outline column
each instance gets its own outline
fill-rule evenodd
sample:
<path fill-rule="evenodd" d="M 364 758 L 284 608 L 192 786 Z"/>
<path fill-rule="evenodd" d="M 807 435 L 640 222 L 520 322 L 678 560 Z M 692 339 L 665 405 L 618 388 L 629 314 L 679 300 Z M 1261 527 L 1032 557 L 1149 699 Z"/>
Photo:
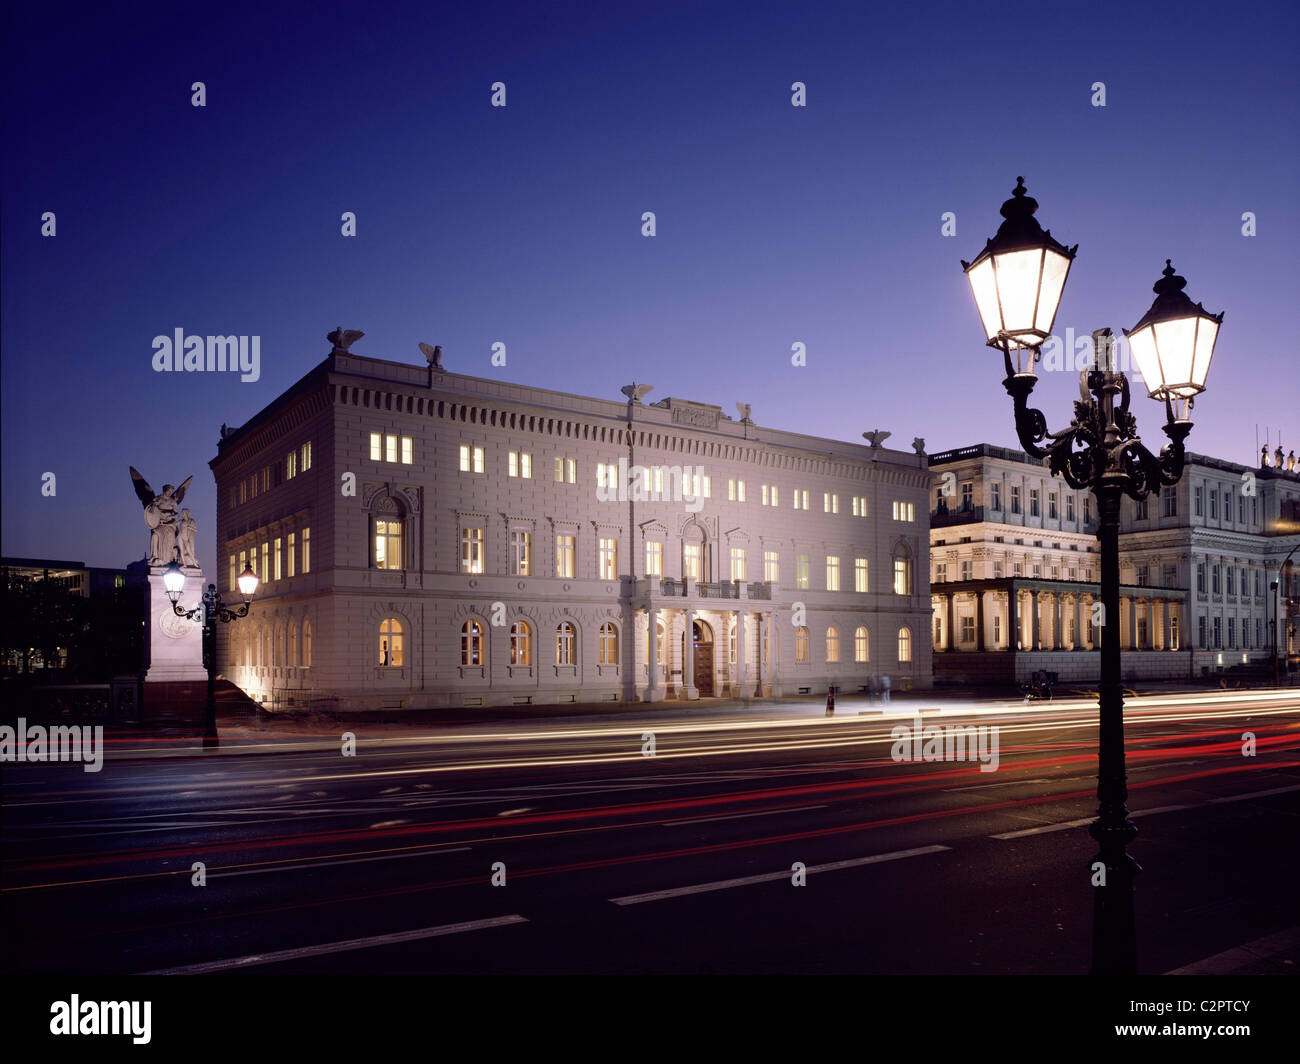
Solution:
<path fill-rule="evenodd" d="M 769 617 L 770 647 L 770 694 L 774 697 L 781 697 L 783 693 L 782 683 L 779 665 L 781 660 L 780 643 L 780 634 L 781 628 L 775 619 L 775 613 L 771 613 Z"/>
<path fill-rule="evenodd" d="M 957 649 L 954 627 L 954 612 L 955 592 L 946 594 L 946 616 L 945 649 L 951 651 Z"/>
<path fill-rule="evenodd" d="M 1074 596 L 1074 637 L 1072 643 L 1072 649 L 1077 650 L 1085 645 L 1085 640 L 1082 625 L 1082 595 L 1076 592 Z"/>
<path fill-rule="evenodd" d="M 1036 651 L 1041 649 L 1041 624 L 1039 594 L 1039 590 L 1035 589 L 1031 591 L 1032 609 L 1032 627 L 1030 648 Z"/>
<path fill-rule="evenodd" d="M 683 687 L 686 700 L 694 700 L 699 698 L 699 692 L 694 683 L 694 641 L 693 636 L 695 613 L 694 609 L 687 609 L 685 616 L 684 650 L 683 661 Z"/>
<path fill-rule="evenodd" d="M 976 591 L 975 597 L 976 641 L 976 650 L 982 653 L 985 649 L 985 640 L 984 629 L 985 591 Z"/>
<path fill-rule="evenodd" d="M 1053 649 L 1058 651 L 1064 649 L 1064 642 L 1062 636 L 1062 595 L 1059 589 L 1053 592 L 1054 608 L 1053 635 Z"/>
<path fill-rule="evenodd" d="M 1019 625 L 1019 618 L 1017 606 L 1017 593 L 1013 586 L 1008 592 L 1007 596 L 1008 608 L 1008 615 L 1006 631 L 1008 649 L 1014 652 L 1017 648 L 1020 636 Z"/>
<path fill-rule="evenodd" d="M 1138 650 L 1138 644 L 1136 620 L 1136 598 L 1131 595 L 1128 598 L 1128 613 L 1130 645 L 1130 649 Z"/>
<path fill-rule="evenodd" d="M 736 610 L 736 641 L 737 647 L 736 674 L 733 681 L 733 697 L 744 698 L 745 670 L 745 612 Z M 810 626 L 810 653 L 811 655 L 812 632 Z"/>
<path fill-rule="evenodd" d="M 657 631 L 659 610 L 650 607 L 647 611 L 648 629 L 648 645 L 647 664 L 649 680 L 646 695 L 646 701 L 657 701 L 661 699 L 662 693 L 658 663 L 658 640 Z"/>

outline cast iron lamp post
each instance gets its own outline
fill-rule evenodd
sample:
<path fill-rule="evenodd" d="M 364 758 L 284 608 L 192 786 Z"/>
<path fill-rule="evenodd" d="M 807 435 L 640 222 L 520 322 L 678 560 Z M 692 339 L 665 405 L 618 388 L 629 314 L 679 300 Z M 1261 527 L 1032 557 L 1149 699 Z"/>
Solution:
<path fill-rule="evenodd" d="M 163 582 L 175 614 L 180 617 L 191 620 L 201 617 L 203 627 L 202 642 L 204 663 L 207 671 L 207 689 L 203 748 L 216 748 L 219 744 L 216 717 L 215 688 L 216 662 L 216 621 L 230 622 L 247 616 L 259 581 L 255 573 L 248 566 L 236 581 L 245 600 L 238 608 L 232 609 L 224 605 L 215 584 L 209 584 L 203 595 L 201 604 L 187 611 L 178 603 L 185 584 L 185 574 L 174 560 L 163 572 Z"/>
<path fill-rule="evenodd" d="M 1109 328 L 1093 332 L 1095 359 L 1079 376 L 1080 395 L 1068 428 L 1050 433 L 1043 413 L 1028 407 L 1043 343 L 1050 333 L 1076 247 L 1066 248 L 1033 218 L 1038 206 L 1018 177 L 1017 188 L 1000 209 L 1004 222 L 973 263 L 964 263 L 989 345 L 1004 353 L 1005 388 L 1013 400 L 1016 431 L 1026 453 L 1042 459 L 1074 489 L 1091 489 L 1099 503 L 1101 615 L 1094 620 L 1102 627 L 1099 694 L 1099 816 L 1089 829 L 1101 852 L 1089 864 L 1094 890 L 1093 974 L 1135 974 L 1137 959 L 1132 887 L 1140 867 L 1125 851 L 1138 832 L 1127 816 L 1119 619 L 1119 508 L 1124 494 L 1137 501 L 1180 479 L 1184 463 L 1184 441 L 1193 425 L 1188 419 L 1195 395 L 1202 392 L 1222 315 L 1212 315 L 1184 295 L 1185 280 L 1175 275 L 1169 260 L 1154 288 L 1156 300 L 1132 331 L 1124 330 L 1151 398 L 1165 403 L 1167 443 L 1156 456 L 1143 444 L 1129 408 L 1131 385 L 1113 358 L 1113 337 Z"/>

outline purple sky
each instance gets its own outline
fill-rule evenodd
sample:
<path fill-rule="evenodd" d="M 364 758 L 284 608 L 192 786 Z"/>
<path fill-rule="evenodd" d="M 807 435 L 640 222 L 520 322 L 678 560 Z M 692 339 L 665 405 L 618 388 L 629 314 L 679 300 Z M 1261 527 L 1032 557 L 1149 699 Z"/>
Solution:
<path fill-rule="evenodd" d="M 1023 173 L 1044 225 L 1079 250 L 1055 331 L 1131 327 L 1146 310 L 1166 256 L 1188 280 L 1188 294 L 1226 317 L 1189 448 L 1238 461 L 1253 460 L 1256 423 L 1300 447 L 1300 385 L 1295 336 L 1300 18 L 1292 4 L 1087 5 L 541 4 L 294 6 L 268 1 L 249 6 L 79 7 L 75 18 L 49 4 L 8 4 L 4 15 L 3 96 L 3 553 L 119 566 L 142 555 L 148 540 L 126 469 L 134 463 L 155 486 L 193 474 L 201 560 L 212 562 L 215 492 L 208 468 L 221 422 L 243 423 L 322 358 L 336 324 L 365 331 L 356 353 L 423 364 L 417 342 L 442 343 L 450 370 L 612 398 L 632 379 L 655 385 L 648 402 L 672 395 L 723 405 L 750 401 L 757 423 L 856 441 L 864 429 L 887 428 L 902 449 L 919 434 L 932 452 L 979 441 L 1015 445 L 1011 409 L 957 260 L 974 256 L 997 227 L 999 205 Z M 187 333 L 260 335 L 260 381 L 152 372 L 152 338 L 181 326 Z M 1076 375 L 1051 373 L 1035 393 L 1055 429 L 1068 418 Z M 1147 438 L 1161 442 L 1162 409 L 1142 398 L 1136 409 Z M 340 236 L 341 212 L 357 212 L 357 237 Z M 806 82 L 808 107 L 791 107 L 791 82 Z M 492 82 L 507 84 L 507 108 L 490 107 Z M 191 82 L 206 82 L 207 107 L 191 107 Z M 494 341 L 507 344 L 507 367 L 489 365 Z M 957 236 L 941 237 L 942 212 L 956 212 Z M 657 236 L 639 235 L 645 210 L 657 213 Z M 789 365 L 794 342 L 807 344 L 807 367 Z M 56 212 L 57 236 L 41 236 L 42 212 Z M 41 496 L 43 472 L 57 473 L 57 496 Z M 1241 235 L 1244 211 L 1256 212 L 1258 236 Z M 1091 106 L 1095 81 L 1106 83 L 1106 107 Z"/>

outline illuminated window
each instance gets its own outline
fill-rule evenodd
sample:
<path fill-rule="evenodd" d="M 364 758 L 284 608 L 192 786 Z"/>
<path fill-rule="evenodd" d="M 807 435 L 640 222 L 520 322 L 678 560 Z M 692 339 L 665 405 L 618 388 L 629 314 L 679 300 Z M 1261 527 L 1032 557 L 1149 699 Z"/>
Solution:
<path fill-rule="evenodd" d="M 577 484 L 577 464 L 575 458 L 555 457 L 554 462 L 555 483 L 562 483 Z"/>
<path fill-rule="evenodd" d="M 597 480 L 597 488 L 613 492 L 618 489 L 618 468 L 617 464 L 599 463 L 596 468 Z"/>
<path fill-rule="evenodd" d="M 733 547 L 730 552 L 731 574 L 731 580 L 743 580 L 747 579 L 746 572 L 746 549 L 738 547 Z"/>
<path fill-rule="evenodd" d="M 808 659 L 809 642 L 808 631 L 806 627 L 801 626 L 797 628 L 795 638 L 795 661 L 798 663 L 806 663 Z"/>
<path fill-rule="evenodd" d="M 269 556 L 270 546 L 269 542 L 263 542 L 261 549 L 261 576 L 264 581 L 270 582 L 271 578 L 269 567 Z"/>
<path fill-rule="evenodd" d="M 385 461 L 395 464 L 398 460 L 398 436 L 391 434 L 386 434 L 385 439 Z"/>
<path fill-rule="evenodd" d="M 461 666 L 483 666 L 483 626 L 476 620 L 469 620 L 463 624 L 461 632 Z"/>
<path fill-rule="evenodd" d="M 576 661 L 576 631 L 572 622 L 565 621 L 560 623 L 556 629 L 556 665 L 574 665 Z"/>
<path fill-rule="evenodd" d="M 576 537 L 571 534 L 558 534 L 556 538 L 556 576 L 560 578 L 574 578 L 576 570 Z"/>
<path fill-rule="evenodd" d="M 373 431 L 369 436 L 370 445 L 369 450 L 369 456 L 372 461 L 381 461 L 383 456 L 382 447 L 382 434 Z"/>
<path fill-rule="evenodd" d="M 374 524 L 375 530 L 374 538 L 375 568 L 395 570 L 404 568 L 404 560 L 402 536 L 402 524 L 400 520 L 384 519 L 376 519 Z"/>
<path fill-rule="evenodd" d="M 663 577 L 663 566 L 664 544 L 660 542 L 646 542 L 646 576 Z"/>
<path fill-rule="evenodd" d="M 868 590 L 868 559 L 864 557 L 857 557 L 854 563 L 855 593 L 866 593 Z"/>
<path fill-rule="evenodd" d="M 855 631 L 854 640 L 854 659 L 856 663 L 864 663 L 869 661 L 869 634 L 867 628 L 863 626 L 859 626 Z"/>
<path fill-rule="evenodd" d="M 797 589 L 806 589 L 810 588 L 810 561 L 808 553 L 800 553 L 796 555 L 796 574 L 795 581 Z"/>
<path fill-rule="evenodd" d="M 310 570 L 310 527 L 304 527 L 302 534 L 302 573 L 307 574 Z"/>
<path fill-rule="evenodd" d="M 411 437 L 407 436 L 400 437 L 401 453 L 401 463 L 409 465 L 413 463 L 413 441 Z"/>
<path fill-rule="evenodd" d="M 460 463 L 459 467 L 461 472 L 478 473 L 484 473 L 484 447 L 461 444 L 459 450 Z"/>
<path fill-rule="evenodd" d="M 289 532 L 287 540 L 287 553 L 286 557 L 287 569 L 287 576 L 291 578 L 295 576 L 296 532 Z"/>
<path fill-rule="evenodd" d="M 233 592 L 237 586 L 237 578 L 239 571 L 236 567 L 236 557 L 232 554 L 229 558 L 229 580 L 228 589 Z"/>
<path fill-rule="evenodd" d="M 310 470 L 312 466 L 312 443 L 309 441 L 301 445 L 301 456 L 300 469 L 304 472 Z"/>
<path fill-rule="evenodd" d="M 897 521 L 915 521 L 914 504 L 910 502 L 905 502 L 893 500 L 893 519 Z"/>
<path fill-rule="evenodd" d="M 905 549 L 901 548 L 893 559 L 894 585 L 894 593 L 900 595 L 910 595 L 912 591 L 912 561 Z"/>
<path fill-rule="evenodd" d="M 685 578 L 697 581 L 701 579 L 702 563 L 701 545 L 688 543 L 683 545 L 683 574 Z"/>
<path fill-rule="evenodd" d="M 779 552 L 773 551 L 766 551 L 764 554 L 764 580 L 774 584 L 779 582 Z"/>
<path fill-rule="evenodd" d="M 829 591 L 836 591 L 840 590 L 839 571 L 839 558 L 836 556 L 826 556 L 826 589 Z"/>
<path fill-rule="evenodd" d="M 244 549 L 239 552 L 238 572 L 242 574 L 243 570 L 248 567 L 247 553 Z M 255 552 L 254 557 L 253 569 L 256 570 Z"/>
<path fill-rule="evenodd" d="M 512 624 L 510 632 L 510 665 L 529 666 L 533 665 L 531 648 L 532 642 L 532 634 L 530 625 L 526 621 L 520 620 Z"/>
<path fill-rule="evenodd" d="M 598 563 L 599 579 L 612 580 L 618 579 L 617 540 L 610 538 L 600 538 L 598 545 Z"/>
<path fill-rule="evenodd" d="M 528 479 L 532 478 L 532 454 L 525 452 L 510 451 L 508 455 L 508 476 Z"/>
<path fill-rule="evenodd" d="M 614 623 L 606 622 L 599 628 L 599 662 L 603 665 L 613 665 L 618 664 L 618 633 Z"/>
<path fill-rule="evenodd" d="M 273 565 L 274 579 L 279 581 L 282 577 L 282 541 L 281 537 L 275 537 L 273 544 Z"/>
<path fill-rule="evenodd" d="M 290 451 L 286 458 L 285 471 L 286 480 L 294 478 L 297 471 L 297 460 L 298 456 L 296 451 Z"/>
<path fill-rule="evenodd" d="M 402 667 L 404 662 L 403 655 L 404 636 L 402 622 L 393 616 L 383 620 L 380 626 L 379 655 L 379 665 L 387 667 Z"/>
<path fill-rule="evenodd" d="M 838 514 L 838 493 L 824 493 L 824 512 L 834 514 Z"/>
<path fill-rule="evenodd" d="M 461 540 L 461 572 L 479 574 L 484 573 L 484 529 L 469 527 L 462 529 Z"/>
<path fill-rule="evenodd" d="M 526 576 L 531 574 L 531 533 L 524 531 L 511 531 L 511 574 Z"/>
<path fill-rule="evenodd" d="M 839 663 L 839 636 L 838 629 L 833 626 L 827 629 L 826 634 L 826 659 L 827 663 Z"/>
<path fill-rule="evenodd" d="M 911 633 L 909 628 L 905 626 L 899 629 L 898 634 L 898 662 L 903 663 L 912 661 L 911 650 Z"/>

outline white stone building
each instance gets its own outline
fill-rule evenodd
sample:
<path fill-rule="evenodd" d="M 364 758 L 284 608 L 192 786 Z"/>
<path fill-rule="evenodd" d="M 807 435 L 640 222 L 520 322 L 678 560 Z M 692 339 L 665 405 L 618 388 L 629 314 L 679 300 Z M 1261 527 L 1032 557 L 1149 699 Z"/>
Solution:
<path fill-rule="evenodd" d="M 654 403 L 589 398 L 336 351 L 239 429 L 225 431 L 212 467 L 218 490 L 217 542 L 224 588 L 250 563 L 263 581 L 248 619 L 220 626 L 219 662 L 226 676 L 257 700 L 390 708 L 774 696 L 864 689 L 870 678 L 888 675 L 894 688 L 930 686 L 929 591 L 925 578 L 930 475 L 925 456 L 770 429 L 722 414 L 720 407 L 673 398 Z"/>
<path fill-rule="evenodd" d="M 1090 622 L 1093 603 L 1099 601 L 1100 560 L 1096 538 L 1096 508 L 1090 491 L 1074 491 L 1041 461 L 1012 449 L 980 445 L 932 455 L 931 571 L 936 678 L 958 682 L 1021 682 L 1038 669 L 1056 671 L 1063 679 L 1095 682 L 1098 632 Z M 1294 619 L 1298 604 L 1294 576 L 1285 573 L 1275 600 L 1269 590 L 1288 552 L 1300 542 L 1300 473 L 1277 466 L 1250 467 L 1189 453 L 1181 481 L 1142 502 L 1124 499 L 1120 526 L 1120 627 L 1125 679 L 1190 679 L 1269 660 L 1273 619 L 1281 613 L 1280 654 L 1295 656 Z"/>

